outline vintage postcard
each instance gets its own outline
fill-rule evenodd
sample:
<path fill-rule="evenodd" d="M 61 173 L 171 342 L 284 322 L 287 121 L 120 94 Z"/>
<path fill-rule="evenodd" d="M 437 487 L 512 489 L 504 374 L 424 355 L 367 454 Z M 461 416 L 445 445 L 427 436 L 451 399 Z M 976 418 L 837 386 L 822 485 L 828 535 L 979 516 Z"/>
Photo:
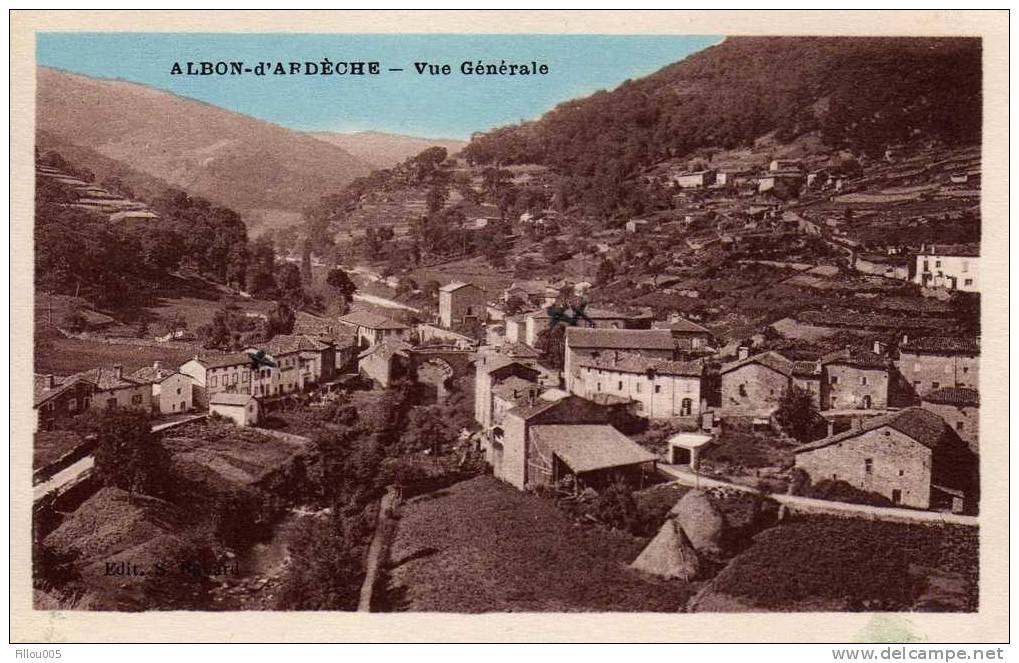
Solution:
<path fill-rule="evenodd" d="M 1007 383 L 1007 12 L 589 12 L 137 13 L 15 12 L 12 16 L 12 376 L 12 639 L 17 642 L 571 640 L 754 642 L 987 642 L 1007 639 L 1008 464 Z"/>

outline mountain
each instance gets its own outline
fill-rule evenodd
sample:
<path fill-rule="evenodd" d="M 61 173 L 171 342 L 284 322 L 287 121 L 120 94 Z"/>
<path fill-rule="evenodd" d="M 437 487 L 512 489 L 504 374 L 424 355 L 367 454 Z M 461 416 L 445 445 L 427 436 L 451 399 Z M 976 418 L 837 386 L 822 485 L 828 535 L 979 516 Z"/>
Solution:
<path fill-rule="evenodd" d="M 378 168 L 390 168 L 430 147 L 437 146 L 445 148 L 450 155 L 458 152 L 466 146 L 468 142 L 449 139 L 430 139 L 403 135 L 366 131 L 353 133 L 315 132 L 308 134 L 318 139 L 337 146 L 359 158 L 372 164 Z"/>
<path fill-rule="evenodd" d="M 498 129 L 474 137 L 462 155 L 477 164 L 542 164 L 584 183 L 587 191 L 608 191 L 649 165 L 688 156 L 701 149 L 728 149 L 752 145 L 755 139 L 772 133 L 781 143 L 815 131 L 829 147 L 880 157 L 888 145 L 919 138 L 937 139 L 953 146 L 979 142 L 981 126 L 981 43 L 979 39 L 950 38 L 873 38 L 733 37 L 640 79 L 626 81 L 617 88 L 561 104 L 535 121 Z"/>
<path fill-rule="evenodd" d="M 142 85 L 119 80 L 98 79 L 40 66 L 37 70 L 37 135 L 91 150 L 128 168 L 241 212 L 250 225 L 276 226 L 299 220 L 301 210 L 375 168 L 341 148 L 299 132 L 207 104 Z"/>

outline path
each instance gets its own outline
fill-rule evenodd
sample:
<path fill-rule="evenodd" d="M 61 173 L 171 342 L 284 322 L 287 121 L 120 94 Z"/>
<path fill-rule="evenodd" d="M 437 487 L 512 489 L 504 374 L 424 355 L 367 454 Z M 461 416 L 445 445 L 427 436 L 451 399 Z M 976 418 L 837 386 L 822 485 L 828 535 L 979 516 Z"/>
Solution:
<path fill-rule="evenodd" d="M 352 298 L 356 301 L 360 301 L 387 308 L 393 308 L 406 310 L 417 313 L 421 310 L 391 299 L 384 298 L 379 296 L 368 294 L 355 293 Z"/>
<path fill-rule="evenodd" d="M 865 505 L 816 499 L 802 496 L 768 493 L 769 498 L 794 510 L 841 516 L 847 516 L 894 522 L 950 524 L 968 526 L 978 526 L 979 522 L 977 517 L 950 513 Z M 674 478 L 676 483 L 697 488 L 724 488 L 754 493 L 759 492 L 751 487 L 702 476 L 690 471 L 683 466 L 658 463 L 659 470 Z"/>
<path fill-rule="evenodd" d="M 357 612 L 371 612 L 372 603 L 376 590 L 376 583 L 379 577 L 381 568 L 388 557 L 391 540 L 394 530 L 394 513 L 399 501 L 399 491 L 391 485 L 380 501 L 376 529 L 367 553 L 365 578 L 361 588 Z"/>

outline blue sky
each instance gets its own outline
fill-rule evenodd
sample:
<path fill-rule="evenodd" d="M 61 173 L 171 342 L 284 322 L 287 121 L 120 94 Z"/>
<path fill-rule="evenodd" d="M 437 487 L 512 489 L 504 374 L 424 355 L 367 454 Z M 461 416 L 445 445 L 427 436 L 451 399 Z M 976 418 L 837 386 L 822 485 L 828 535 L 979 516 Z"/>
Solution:
<path fill-rule="evenodd" d="M 562 101 L 616 87 L 626 79 L 642 77 L 723 39 L 717 36 L 484 35 L 242 34 L 155 33 L 40 33 L 37 40 L 37 63 L 97 77 L 119 78 L 152 86 L 295 129 L 344 132 L 370 130 L 434 137 L 467 138 L 473 132 L 535 118 Z M 332 61 L 380 61 L 384 72 L 378 76 L 186 76 L 170 74 L 174 62 L 200 61 L 287 62 L 321 61 L 324 57 Z M 551 72 L 544 76 L 467 76 L 459 73 L 460 62 L 479 59 L 489 62 L 546 63 Z M 413 67 L 414 62 L 450 63 L 452 76 L 418 76 Z M 387 72 L 389 67 L 405 69 L 401 72 Z"/>

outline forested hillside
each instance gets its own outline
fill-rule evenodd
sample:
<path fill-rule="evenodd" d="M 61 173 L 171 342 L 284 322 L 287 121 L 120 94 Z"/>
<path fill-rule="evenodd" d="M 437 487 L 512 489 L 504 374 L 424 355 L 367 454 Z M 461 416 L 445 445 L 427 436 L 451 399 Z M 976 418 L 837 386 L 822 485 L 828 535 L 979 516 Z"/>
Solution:
<path fill-rule="evenodd" d="M 888 145 L 920 137 L 938 139 L 951 146 L 978 141 L 981 127 L 981 42 L 975 39 L 733 37 L 642 79 L 627 81 L 614 90 L 563 103 L 537 121 L 502 128 L 475 136 L 462 155 L 476 164 L 544 164 L 568 177 L 564 193 L 575 200 L 594 194 L 624 199 L 633 193 L 626 183 L 643 167 L 671 158 L 681 158 L 700 148 L 732 149 L 771 132 L 782 142 L 816 130 L 828 146 L 879 157 Z"/>

